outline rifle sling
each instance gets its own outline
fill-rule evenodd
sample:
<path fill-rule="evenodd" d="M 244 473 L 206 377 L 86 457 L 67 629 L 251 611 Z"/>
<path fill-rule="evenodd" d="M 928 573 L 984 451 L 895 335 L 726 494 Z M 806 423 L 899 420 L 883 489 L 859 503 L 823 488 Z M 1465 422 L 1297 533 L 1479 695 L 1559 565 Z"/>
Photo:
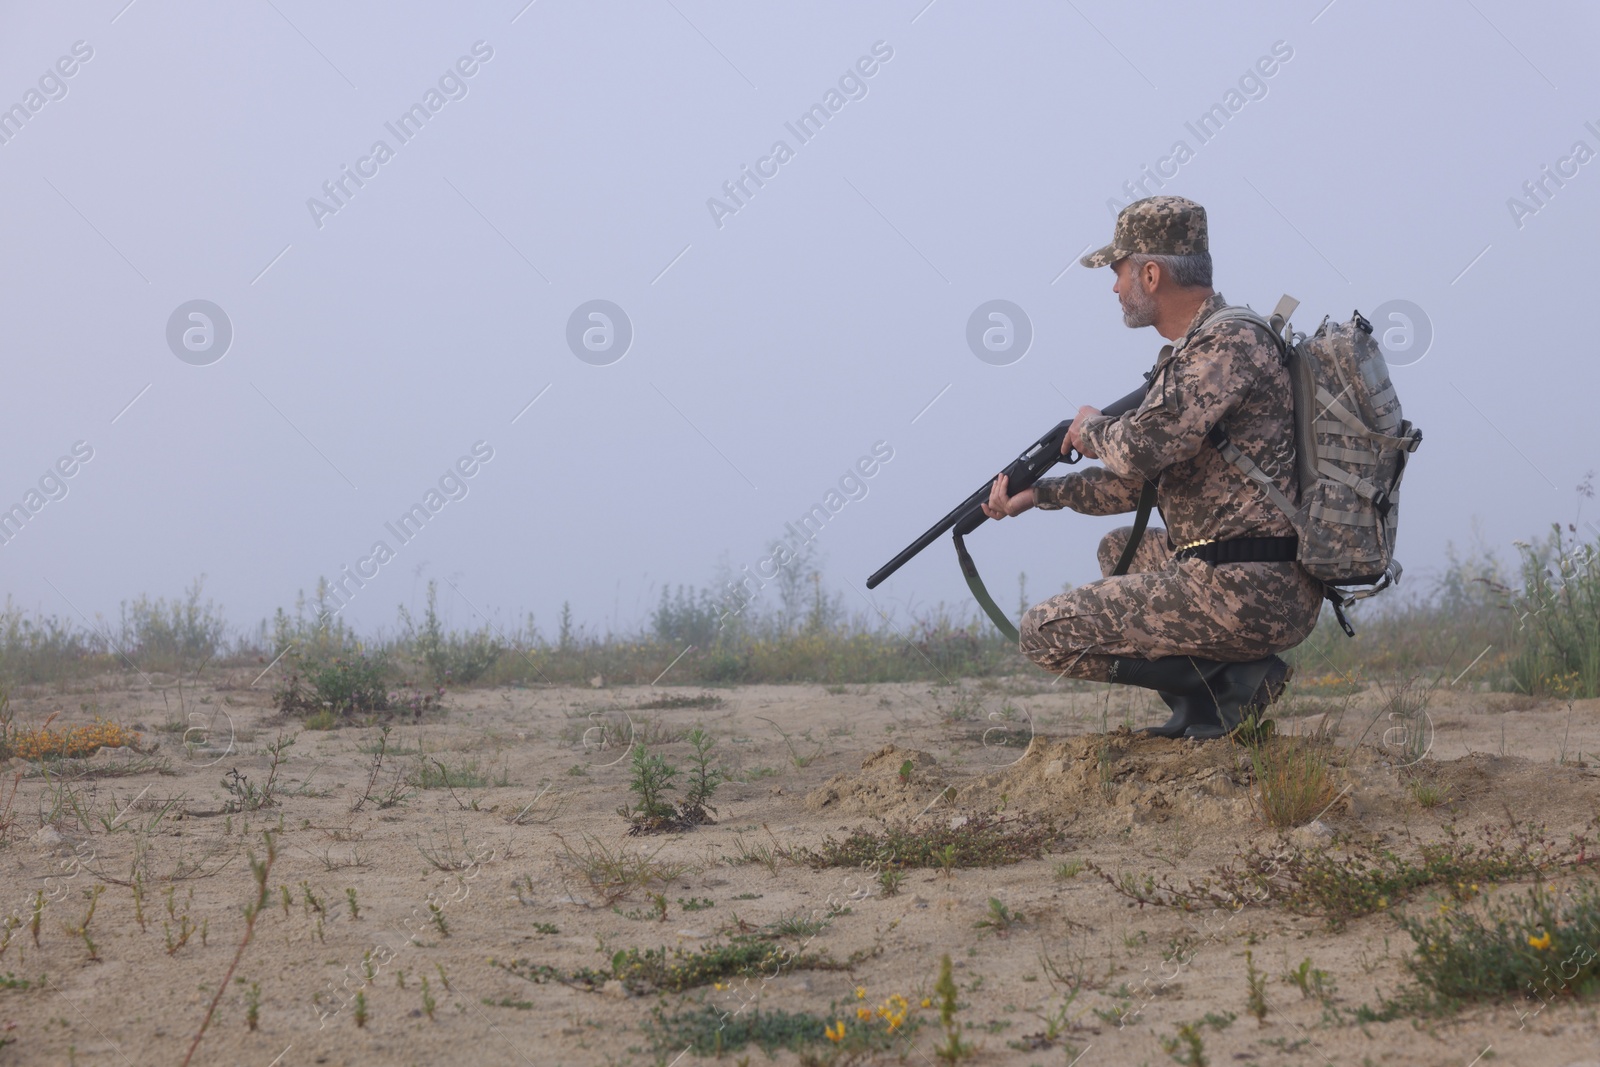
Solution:
<path fill-rule="evenodd" d="M 1137 505 L 1134 523 L 1128 540 L 1110 576 L 1125 575 L 1138 549 L 1156 498 L 1156 483 L 1147 479 L 1143 485 Z"/>
<path fill-rule="evenodd" d="M 1010 641 L 1020 641 L 1019 632 L 989 594 L 960 534 L 954 534 L 953 538 L 960 567 L 974 598 L 999 631 Z M 1118 576 L 1126 573 L 1142 539 L 1156 498 L 1156 484 L 1148 479 L 1144 484 L 1138 501 L 1134 524 L 1127 543 L 1111 575 Z"/>
<path fill-rule="evenodd" d="M 1014 642 L 1019 641 L 1020 636 L 1018 631 L 995 602 L 987 590 L 970 555 L 965 548 L 964 541 L 960 534 L 955 534 L 953 538 L 962 572 L 975 599 L 999 631 L 1009 640 Z"/>

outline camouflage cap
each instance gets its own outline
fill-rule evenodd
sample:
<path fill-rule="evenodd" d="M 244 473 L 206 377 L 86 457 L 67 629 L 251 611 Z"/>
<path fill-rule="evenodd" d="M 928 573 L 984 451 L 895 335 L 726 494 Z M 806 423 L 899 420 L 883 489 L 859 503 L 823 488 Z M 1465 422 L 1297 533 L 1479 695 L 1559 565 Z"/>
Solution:
<path fill-rule="evenodd" d="M 1155 196 L 1132 202 L 1117 216 L 1112 243 L 1080 259 L 1085 268 L 1107 266 L 1132 253 L 1155 255 L 1197 255 L 1209 251 L 1206 214 L 1202 206 L 1188 199 L 1172 196 Z"/>

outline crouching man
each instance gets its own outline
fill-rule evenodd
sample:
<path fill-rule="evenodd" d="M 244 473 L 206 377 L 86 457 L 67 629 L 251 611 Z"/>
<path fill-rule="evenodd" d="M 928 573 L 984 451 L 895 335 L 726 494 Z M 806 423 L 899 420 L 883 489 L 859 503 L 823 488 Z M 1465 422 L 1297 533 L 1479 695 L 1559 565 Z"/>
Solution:
<path fill-rule="evenodd" d="M 1157 196 L 1135 202 L 1119 213 L 1112 243 L 1080 260 L 1085 267 L 1111 266 L 1127 327 L 1153 326 L 1167 341 L 1149 377 L 1149 391 L 1139 408 L 1115 419 L 1086 406 L 1078 412 L 1065 444 L 1102 463 L 1009 496 L 1004 476 L 997 479 L 984 512 L 992 519 L 1014 516 L 1032 507 L 1105 515 L 1133 512 L 1148 479 L 1166 528 L 1147 528 L 1125 574 L 1111 576 L 1133 529 L 1119 528 L 1101 541 L 1098 556 L 1103 578 L 1036 605 L 1022 618 L 1021 651 L 1037 664 L 1060 675 L 1155 689 L 1173 712 L 1169 721 L 1146 732 L 1168 737 L 1225 737 L 1278 698 L 1290 670 L 1276 654 L 1304 641 L 1316 624 L 1323 597 L 1320 585 L 1296 563 L 1294 529 L 1280 510 L 1218 451 L 1216 434 L 1224 434 L 1292 499 L 1295 493 L 1292 394 L 1280 347 L 1266 328 L 1238 318 L 1207 322 L 1226 302 L 1213 290 L 1205 211 L 1182 197 Z"/>

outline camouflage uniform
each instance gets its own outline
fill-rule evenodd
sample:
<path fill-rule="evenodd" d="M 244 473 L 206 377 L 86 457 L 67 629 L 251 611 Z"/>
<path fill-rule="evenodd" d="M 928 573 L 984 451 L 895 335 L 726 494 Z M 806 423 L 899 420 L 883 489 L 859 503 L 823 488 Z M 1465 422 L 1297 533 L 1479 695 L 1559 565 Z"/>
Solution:
<path fill-rule="evenodd" d="M 1033 606 L 1021 621 L 1021 650 L 1046 670 L 1091 680 L 1108 681 L 1113 656 L 1155 659 L 1178 654 L 1223 661 L 1253 661 L 1301 643 L 1315 626 L 1322 599 L 1321 586 L 1296 563 L 1213 563 L 1172 557 L 1177 548 L 1196 542 L 1242 537 L 1282 537 L 1295 533 L 1287 518 L 1214 448 L 1207 435 L 1220 420 L 1230 439 L 1292 498 L 1295 493 L 1290 379 L 1274 342 L 1259 328 L 1237 318 L 1198 330 L 1205 317 L 1226 304 L 1216 293 L 1198 311 L 1184 340 L 1163 348 L 1141 407 L 1121 417 L 1091 417 L 1080 427 L 1080 437 L 1104 465 L 1035 483 L 1036 506 L 1047 510 L 1065 508 L 1096 516 L 1134 511 L 1144 480 L 1156 481 L 1158 504 L 1167 529 L 1149 527 L 1126 576 L 1106 577 Z M 1120 217 L 1114 244 L 1083 259 L 1088 267 L 1113 262 L 1132 251 L 1182 255 L 1205 250 L 1203 209 L 1177 198 L 1158 197 L 1147 242 L 1127 233 Z M 1132 529 L 1126 526 L 1108 535 L 1098 547 L 1102 573 L 1109 576 Z M 1198 239 L 1171 231 L 1171 201 L 1200 211 Z"/>

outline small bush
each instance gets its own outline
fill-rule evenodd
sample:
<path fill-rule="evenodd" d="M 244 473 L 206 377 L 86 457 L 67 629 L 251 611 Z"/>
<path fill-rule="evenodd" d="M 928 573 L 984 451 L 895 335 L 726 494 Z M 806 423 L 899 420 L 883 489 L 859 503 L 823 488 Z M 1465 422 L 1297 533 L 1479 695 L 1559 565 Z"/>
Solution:
<path fill-rule="evenodd" d="M 419 690 L 404 682 L 390 687 L 391 663 L 386 651 L 325 657 L 311 655 L 296 658 L 286 678 L 274 692 L 274 700 L 281 713 L 313 717 L 326 713 L 336 722 L 381 715 L 409 715 L 414 721 L 442 706 L 443 687 L 430 691 Z"/>
<path fill-rule="evenodd" d="M 1435 1004 L 1519 994 L 1546 1000 L 1563 994 L 1588 995 L 1600 990 L 1600 958 L 1591 946 L 1600 932 L 1600 886 L 1587 880 L 1560 895 L 1539 884 L 1520 894 L 1487 901 L 1479 911 L 1442 906 L 1439 914 L 1423 919 L 1400 914 L 1396 921 L 1415 939 L 1415 950 L 1407 966 L 1422 988 L 1436 998 Z"/>

